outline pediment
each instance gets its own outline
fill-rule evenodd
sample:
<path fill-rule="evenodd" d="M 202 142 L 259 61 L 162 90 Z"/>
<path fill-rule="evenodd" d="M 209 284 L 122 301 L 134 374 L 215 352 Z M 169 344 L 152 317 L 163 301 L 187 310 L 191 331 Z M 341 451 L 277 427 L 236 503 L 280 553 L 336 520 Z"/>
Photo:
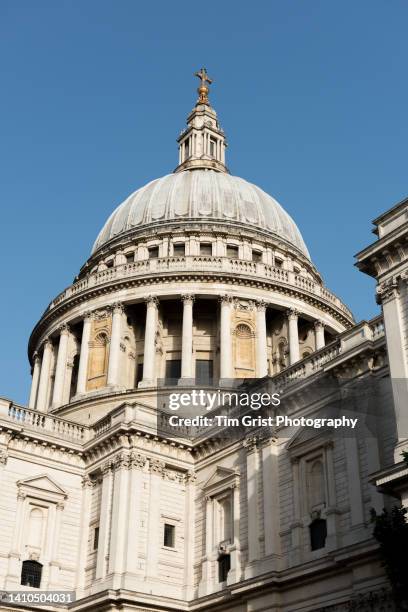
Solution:
<path fill-rule="evenodd" d="M 215 470 L 211 476 L 206 482 L 203 487 L 203 491 L 208 495 L 213 495 L 217 493 L 227 489 L 232 488 L 239 485 L 239 476 L 240 476 L 238 471 L 220 466 L 217 466 Z"/>
<path fill-rule="evenodd" d="M 46 474 L 40 474 L 23 480 L 19 480 L 17 483 L 18 488 L 31 495 L 37 494 L 40 497 L 49 496 L 62 498 L 66 498 L 67 494 L 65 490 L 51 478 Z"/>
<path fill-rule="evenodd" d="M 287 449 L 292 456 L 300 456 L 316 448 L 327 445 L 330 439 L 331 433 L 323 429 L 317 429 L 309 427 L 301 427 L 290 440 L 287 445 Z"/>

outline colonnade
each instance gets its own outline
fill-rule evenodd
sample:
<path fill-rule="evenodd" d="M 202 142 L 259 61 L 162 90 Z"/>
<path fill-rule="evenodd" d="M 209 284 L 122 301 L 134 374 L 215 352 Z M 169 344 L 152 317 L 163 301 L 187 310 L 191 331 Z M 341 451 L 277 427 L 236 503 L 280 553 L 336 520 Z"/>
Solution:
<path fill-rule="evenodd" d="M 69 325 L 65 324 L 59 328 L 58 348 L 56 360 L 54 384 L 51 398 L 49 390 L 54 346 L 50 338 L 46 338 L 43 344 L 42 358 L 36 353 L 34 358 L 29 406 L 45 412 L 50 406 L 55 409 L 63 404 L 63 395 L 66 372 L 68 367 L 68 351 L 69 337 L 71 333 Z M 150 295 L 146 300 L 146 312 L 144 346 L 143 377 L 139 384 L 142 389 L 154 386 L 157 378 L 156 365 L 156 338 L 158 330 L 158 317 L 159 299 Z M 231 296 L 223 295 L 219 297 L 220 307 L 220 379 L 225 382 L 234 378 L 233 357 L 232 318 L 234 303 Z M 183 306 L 181 356 L 181 384 L 193 380 L 195 375 L 193 371 L 193 321 L 194 295 L 186 294 L 181 296 Z M 107 377 L 107 387 L 118 388 L 120 372 L 120 356 L 124 307 L 120 302 L 111 306 L 112 319 Z M 268 304 L 261 300 L 256 302 L 256 376 L 260 378 L 268 375 L 267 336 L 266 313 Z M 83 326 L 77 380 L 76 395 L 80 396 L 86 392 L 93 312 L 86 312 L 83 317 Z M 298 321 L 300 314 L 297 310 L 291 309 L 286 312 L 288 327 L 289 366 L 300 360 Z M 316 351 L 324 346 L 324 324 L 317 319 L 314 323 Z"/>

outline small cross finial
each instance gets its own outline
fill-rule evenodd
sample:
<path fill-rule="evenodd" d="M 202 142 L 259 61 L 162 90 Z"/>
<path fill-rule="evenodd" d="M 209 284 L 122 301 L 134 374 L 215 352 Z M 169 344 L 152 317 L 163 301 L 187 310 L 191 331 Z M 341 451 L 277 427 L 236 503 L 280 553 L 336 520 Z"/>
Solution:
<path fill-rule="evenodd" d="M 199 78 L 201 82 L 197 90 L 199 95 L 198 104 L 205 104 L 209 105 L 208 95 L 209 91 L 209 88 L 207 84 L 211 84 L 213 81 L 209 77 L 206 68 L 202 68 L 194 74 Z"/>

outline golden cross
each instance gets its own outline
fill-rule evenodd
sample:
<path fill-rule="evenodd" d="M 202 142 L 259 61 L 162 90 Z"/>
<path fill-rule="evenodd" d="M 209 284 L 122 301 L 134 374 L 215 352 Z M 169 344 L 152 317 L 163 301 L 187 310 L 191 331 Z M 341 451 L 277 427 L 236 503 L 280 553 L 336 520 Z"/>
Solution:
<path fill-rule="evenodd" d="M 195 77 L 196 76 L 201 79 L 201 86 L 206 86 L 206 83 L 210 84 L 212 83 L 212 79 L 210 79 L 207 73 L 206 68 L 201 68 L 201 70 L 195 73 Z"/>
<path fill-rule="evenodd" d="M 209 105 L 208 95 L 209 91 L 209 88 L 207 84 L 211 84 L 213 79 L 210 79 L 207 73 L 206 68 L 200 68 L 202 69 L 194 74 L 196 75 L 201 81 L 199 86 L 197 90 L 199 95 L 199 98 L 197 104 L 205 104 Z"/>

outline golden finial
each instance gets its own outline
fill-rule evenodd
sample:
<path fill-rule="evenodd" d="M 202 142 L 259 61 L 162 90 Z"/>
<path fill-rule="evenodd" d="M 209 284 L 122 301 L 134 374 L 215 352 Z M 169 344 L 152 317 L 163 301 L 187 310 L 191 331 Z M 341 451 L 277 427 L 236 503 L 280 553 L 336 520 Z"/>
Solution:
<path fill-rule="evenodd" d="M 202 69 L 194 74 L 201 80 L 200 85 L 197 90 L 199 97 L 197 104 L 205 104 L 209 105 L 208 95 L 209 91 L 209 88 L 206 83 L 211 84 L 213 81 L 209 77 L 207 73 L 206 68 L 200 68 Z"/>

